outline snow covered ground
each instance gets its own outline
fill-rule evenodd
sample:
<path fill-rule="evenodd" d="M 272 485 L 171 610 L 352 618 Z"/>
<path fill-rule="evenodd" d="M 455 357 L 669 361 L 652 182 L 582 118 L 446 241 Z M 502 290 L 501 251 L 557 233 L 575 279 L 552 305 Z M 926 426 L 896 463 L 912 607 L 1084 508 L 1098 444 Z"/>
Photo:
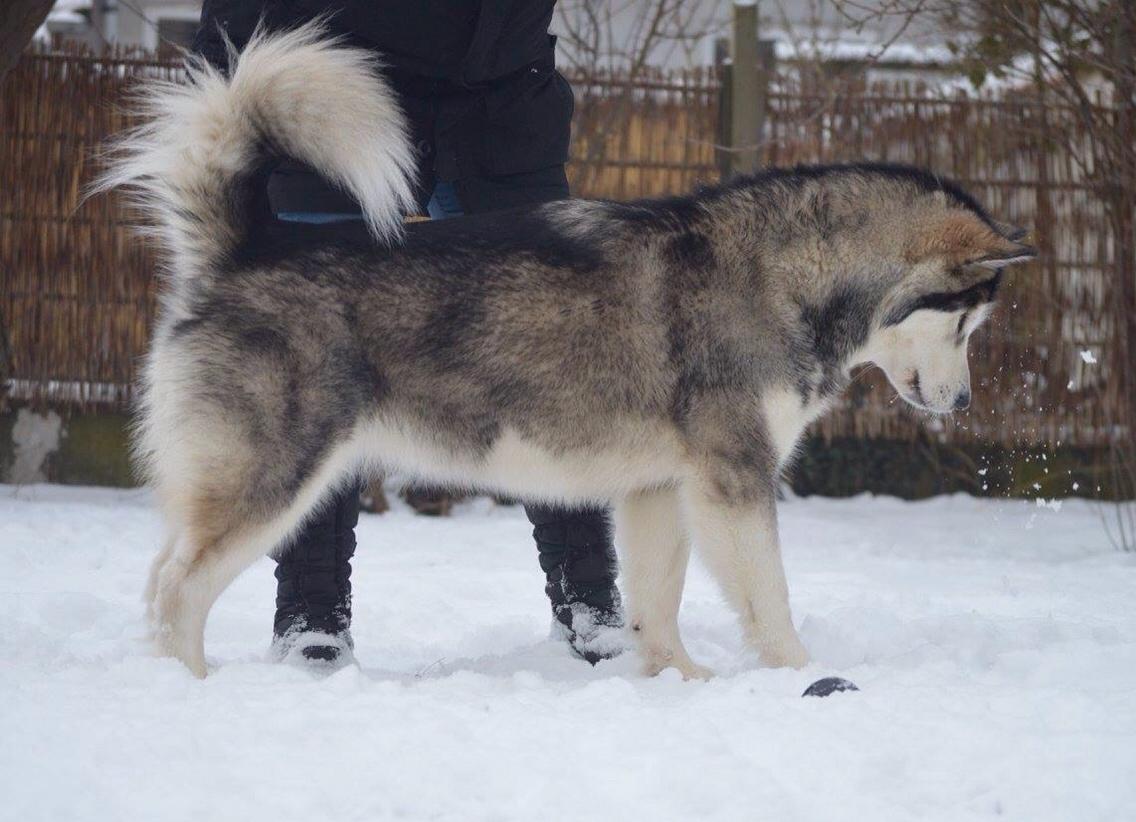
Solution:
<path fill-rule="evenodd" d="M 1091 505 L 1069 501 L 1059 509 L 957 497 L 912 504 L 889 499 L 791 500 L 780 509 L 794 611 L 814 661 L 806 671 L 763 670 L 742 650 L 732 619 L 702 570 L 694 566 L 681 619 L 693 656 L 720 672 L 710 683 L 684 683 L 675 675 L 640 679 L 629 656 L 591 668 L 551 641 L 536 556 L 522 511 L 477 500 L 449 519 L 418 518 L 405 511 L 362 518 L 355 574 L 358 666 L 324 677 L 265 661 L 274 590 L 269 559 L 252 568 L 219 602 L 207 631 L 212 675 L 198 682 L 176 663 L 147 656 L 138 597 L 160 528 L 143 492 L 0 485 L 0 820 L 184 820 L 575 819 L 964 820 L 999 816 L 1027 821 L 1136 819 L 1136 559 L 1110 549 Z M 810 681 L 835 674 L 853 679 L 863 690 L 819 699 L 799 697 Z"/>

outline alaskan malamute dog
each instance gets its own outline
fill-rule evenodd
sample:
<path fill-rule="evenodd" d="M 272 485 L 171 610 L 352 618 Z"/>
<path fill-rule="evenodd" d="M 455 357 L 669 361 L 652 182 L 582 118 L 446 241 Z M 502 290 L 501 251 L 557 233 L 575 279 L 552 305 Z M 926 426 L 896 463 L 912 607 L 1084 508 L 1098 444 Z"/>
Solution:
<path fill-rule="evenodd" d="M 970 402 L 967 337 L 988 316 L 1003 266 L 1035 256 L 1018 231 L 995 221 L 963 190 L 927 173 L 905 167 L 861 165 L 773 170 L 683 198 L 621 203 L 577 200 L 405 228 L 399 215 L 412 208 L 413 153 L 397 103 L 369 54 L 330 43 L 311 26 L 281 35 L 257 35 L 234 65 L 230 80 L 199 64 L 187 85 L 156 83 L 147 93 L 148 124 L 123 139 L 120 158 L 100 187 L 131 186 L 156 226 L 168 281 L 142 385 L 137 445 L 169 528 L 168 541 L 153 565 L 147 595 L 158 644 L 201 677 L 206 671 L 202 629 L 216 597 L 255 559 L 281 546 L 333 487 L 368 469 L 393 470 L 435 483 L 489 490 L 530 500 L 614 503 L 631 627 L 649 673 L 673 666 L 687 678 L 707 675 L 684 650 L 676 622 L 691 542 L 697 544 L 765 665 L 804 666 L 808 656 L 793 627 L 776 526 L 775 487 L 803 431 L 838 396 L 855 364 L 876 363 L 907 402 L 931 412 L 949 412 Z M 307 163 L 354 195 L 365 211 L 365 226 L 304 226 L 267 220 L 263 179 L 271 160 L 284 155 Z"/>

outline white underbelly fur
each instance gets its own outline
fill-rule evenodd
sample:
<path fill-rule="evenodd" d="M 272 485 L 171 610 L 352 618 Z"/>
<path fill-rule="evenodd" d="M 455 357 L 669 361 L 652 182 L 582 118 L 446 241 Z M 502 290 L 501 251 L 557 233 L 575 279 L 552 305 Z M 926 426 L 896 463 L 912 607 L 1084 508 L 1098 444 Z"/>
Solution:
<path fill-rule="evenodd" d="M 558 501 L 611 501 L 636 491 L 678 483 L 685 472 L 683 449 L 675 434 L 662 425 L 626 425 L 624 435 L 612 438 L 614 445 L 598 452 L 580 451 L 554 453 L 526 439 L 513 429 L 506 429 L 487 454 L 478 456 L 444 447 L 436 438 L 409 423 L 383 418 L 359 423 L 349 449 L 379 471 L 404 475 L 423 482 L 495 492 L 524 498 Z M 797 391 L 775 389 L 762 401 L 766 424 L 781 465 L 791 457 L 804 429 L 825 410 L 826 402 L 802 403 Z"/>
<path fill-rule="evenodd" d="M 579 451 L 554 453 L 521 437 L 514 429 L 506 429 L 487 454 L 480 457 L 451 450 L 410 425 L 384 420 L 375 420 L 361 424 L 354 435 L 360 451 L 371 465 L 387 472 L 408 475 L 420 481 L 499 492 L 510 496 L 561 501 L 607 501 L 620 498 L 631 492 L 677 482 L 682 470 L 681 450 L 674 435 L 645 424 L 639 432 L 618 438 L 618 445 L 598 453 Z"/>

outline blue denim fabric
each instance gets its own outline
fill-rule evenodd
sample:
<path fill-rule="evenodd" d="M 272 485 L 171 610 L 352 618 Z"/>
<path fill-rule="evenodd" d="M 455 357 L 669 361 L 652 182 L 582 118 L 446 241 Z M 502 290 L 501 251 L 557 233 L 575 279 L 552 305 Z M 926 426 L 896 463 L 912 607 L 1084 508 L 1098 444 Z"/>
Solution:
<path fill-rule="evenodd" d="M 450 182 L 438 182 L 427 206 L 428 215 L 433 219 L 445 219 L 464 215 L 464 211 L 459 200 L 454 185 Z M 326 224 L 363 219 L 362 214 L 314 212 L 279 212 L 276 216 L 280 221 L 316 224 Z"/>
<path fill-rule="evenodd" d="M 428 215 L 433 219 L 445 219 L 464 215 L 464 211 L 460 202 L 455 188 L 452 182 L 437 182 L 432 196 L 427 206 Z"/>
<path fill-rule="evenodd" d="M 289 222 L 297 222 L 315 224 L 328 224 L 363 219 L 362 214 L 346 213 L 304 212 L 279 212 L 276 216 L 278 220 Z"/>

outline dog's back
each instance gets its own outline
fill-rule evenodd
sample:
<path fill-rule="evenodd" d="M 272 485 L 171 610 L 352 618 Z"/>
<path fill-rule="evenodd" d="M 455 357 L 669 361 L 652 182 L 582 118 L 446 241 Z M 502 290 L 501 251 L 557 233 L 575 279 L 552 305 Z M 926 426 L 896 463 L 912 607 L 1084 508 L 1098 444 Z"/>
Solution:
<path fill-rule="evenodd" d="M 409 227 L 402 242 L 393 248 L 378 244 L 362 228 L 270 226 L 237 253 L 228 269 L 207 289 L 179 306 L 184 316 L 155 338 L 154 370 L 208 393 L 210 425 L 256 432 L 247 476 L 259 478 L 233 491 L 285 499 L 311 478 L 334 450 L 348 446 L 357 458 L 420 478 L 511 493 L 574 499 L 604 499 L 648 480 L 665 481 L 673 472 L 657 459 L 661 444 L 671 440 L 679 373 L 672 356 L 666 269 L 640 235 L 640 256 L 629 256 L 625 238 L 585 238 L 560 228 L 562 208 L 555 203 L 533 212 L 507 212 Z M 548 460 L 561 460 L 564 470 L 550 470 Z"/>

